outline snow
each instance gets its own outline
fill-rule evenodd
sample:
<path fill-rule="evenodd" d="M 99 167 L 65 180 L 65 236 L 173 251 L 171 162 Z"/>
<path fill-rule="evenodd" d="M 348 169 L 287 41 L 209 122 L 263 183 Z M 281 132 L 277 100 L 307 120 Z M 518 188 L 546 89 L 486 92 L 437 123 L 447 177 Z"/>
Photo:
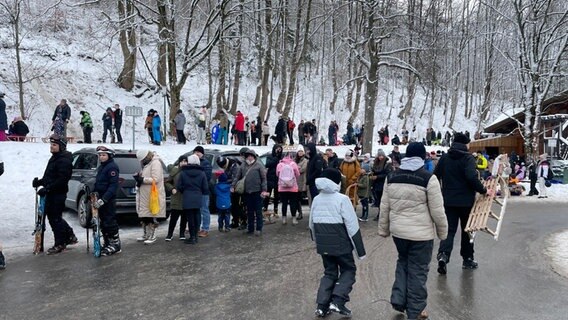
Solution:
<path fill-rule="evenodd" d="M 34 240 L 31 235 L 34 225 L 34 190 L 31 185 L 33 178 L 42 176 L 46 165 L 51 155 L 49 151 L 49 144 L 40 142 L 33 143 L 21 142 L 1 142 L 0 147 L 0 153 L 5 165 L 5 172 L 0 178 L 0 201 L 2 209 L 0 213 L 0 240 L 7 255 L 12 258 L 29 254 Z M 162 146 L 155 146 L 148 143 L 145 136 L 138 136 L 136 143 L 137 147 L 151 150 L 157 152 L 166 164 L 172 163 L 182 154 L 192 150 L 195 146 L 194 142 L 184 145 L 178 145 L 171 141 L 166 141 Z M 568 230 L 551 237 L 548 249 L 556 271 L 568 276 L 568 248 L 565 244 L 568 239 Z M 539 199 L 535 197 L 519 196 L 510 198 L 510 202 L 550 202 L 562 204 L 568 203 L 568 185 L 553 184 L 548 190 L 549 199 Z M 85 232 L 78 224 L 75 213 L 68 210 L 64 215 L 65 219 L 72 225 L 81 243 L 85 244 Z M 121 236 L 127 239 L 132 239 L 138 234 L 139 228 L 135 227 L 125 228 L 121 225 Z M 205 149 L 239 150 L 241 146 L 206 145 Z M 127 126 L 125 129 L 125 145 L 115 145 L 115 147 L 128 149 L 132 141 L 126 137 L 132 137 L 127 132 L 132 129 Z M 342 146 L 331 148 L 341 157 L 350 147 Z M 51 229 L 47 225 L 45 245 L 53 243 Z M 68 150 L 72 152 L 76 151 L 88 145 L 76 144 L 68 144 Z M 271 146 L 265 147 L 253 147 L 259 155 L 271 151 Z M 159 236 L 164 237 L 166 231 L 165 225 L 159 229 Z M 392 146 L 381 146 L 388 155 L 392 150 Z M 211 229 L 215 230 L 216 220 L 212 215 L 211 224 Z M 328 147 L 320 146 L 319 150 L 324 151 Z M 428 151 L 439 149 L 430 147 Z M 380 146 L 375 146 L 375 151 Z M 400 152 L 404 152 L 403 146 Z M 527 190 L 528 185 L 524 184 Z"/>

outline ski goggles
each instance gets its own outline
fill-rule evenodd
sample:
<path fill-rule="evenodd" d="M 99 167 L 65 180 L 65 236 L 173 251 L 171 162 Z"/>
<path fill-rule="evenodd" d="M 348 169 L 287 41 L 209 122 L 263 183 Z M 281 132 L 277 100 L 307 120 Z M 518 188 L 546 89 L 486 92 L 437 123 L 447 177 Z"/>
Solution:
<path fill-rule="evenodd" d="M 54 143 L 59 145 L 63 147 L 65 147 L 67 143 L 65 139 L 61 138 L 59 135 L 53 134 L 49 137 L 49 139 L 50 143 Z"/>
<path fill-rule="evenodd" d="M 98 146 L 96 149 L 97 154 L 104 153 L 106 153 L 112 155 L 114 154 L 114 150 L 109 148 L 105 146 Z"/>

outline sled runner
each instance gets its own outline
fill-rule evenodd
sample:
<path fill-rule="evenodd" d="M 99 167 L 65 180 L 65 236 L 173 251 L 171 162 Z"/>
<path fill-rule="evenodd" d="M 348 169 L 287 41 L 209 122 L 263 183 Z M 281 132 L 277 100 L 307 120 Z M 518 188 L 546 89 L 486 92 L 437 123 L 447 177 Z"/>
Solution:
<path fill-rule="evenodd" d="M 358 187 L 357 183 L 354 183 L 347 187 L 344 194 L 349 196 L 350 194 L 354 194 L 353 195 L 350 199 L 355 210 L 359 201 L 357 193 Z"/>
<path fill-rule="evenodd" d="M 495 163 L 499 167 L 496 175 L 482 182 L 485 187 L 489 190 L 493 190 L 493 195 L 482 195 L 478 194 L 475 201 L 464 230 L 469 234 L 471 244 L 475 241 L 476 232 L 480 231 L 488 233 L 496 240 L 498 240 L 504 215 L 506 210 L 507 202 L 509 196 L 508 181 L 508 177 L 504 177 L 503 173 L 507 159 L 506 154 L 503 158 L 505 162 Z M 500 208 L 498 214 L 491 209 L 494 203 Z M 497 197 L 498 192 L 501 195 Z"/>

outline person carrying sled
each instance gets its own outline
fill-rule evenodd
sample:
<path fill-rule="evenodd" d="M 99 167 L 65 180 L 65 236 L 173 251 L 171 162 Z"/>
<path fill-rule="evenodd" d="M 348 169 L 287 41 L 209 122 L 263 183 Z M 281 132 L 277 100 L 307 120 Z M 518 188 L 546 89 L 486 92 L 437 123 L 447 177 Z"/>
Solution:
<path fill-rule="evenodd" d="M 119 170 L 118 166 L 114 161 L 115 151 L 112 147 L 101 145 L 96 148 L 100 163 L 100 165 L 97 169 L 96 181 L 95 182 L 94 191 L 98 193 L 98 201 L 92 205 L 98 209 L 104 243 L 101 252 L 101 256 L 109 256 L 121 252 L 121 244 L 119 236 L 119 228 L 116 217 L 116 196 L 119 186 Z"/>
<path fill-rule="evenodd" d="M 65 208 L 66 195 L 68 191 L 68 183 L 72 174 L 72 154 L 66 150 L 66 140 L 58 135 L 50 135 L 50 151 L 52 155 L 48 162 L 47 166 L 41 179 L 37 177 L 33 178 L 32 186 L 36 188 L 44 186 L 37 191 L 37 195 L 41 196 L 45 196 L 45 204 L 44 211 L 54 234 L 55 245 L 47 250 L 48 255 L 56 254 L 64 251 L 67 245 L 72 245 L 78 242 L 73 230 L 63 218 L 62 213 Z"/>

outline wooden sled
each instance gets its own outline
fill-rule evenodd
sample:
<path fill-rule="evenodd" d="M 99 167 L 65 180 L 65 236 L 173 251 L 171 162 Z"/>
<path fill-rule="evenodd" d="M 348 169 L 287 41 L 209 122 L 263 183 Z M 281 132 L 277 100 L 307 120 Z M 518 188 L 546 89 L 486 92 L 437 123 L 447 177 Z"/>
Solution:
<path fill-rule="evenodd" d="M 485 187 L 489 190 L 493 190 L 493 195 L 477 195 L 474 205 L 470 213 L 465 229 L 470 238 L 470 242 L 473 243 L 477 232 L 480 231 L 488 233 L 496 240 L 498 239 L 507 205 L 507 201 L 509 196 L 508 182 L 506 178 L 502 177 L 503 168 L 500 168 L 498 174 L 488 180 L 482 182 Z M 496 214 L 492 209 L 494 203 L 501 209 Z M 500 191 L 500 196 L 495 195 Z"/>
<path fill-rule="evenodd" d="M 359 201 L 357 193 L 358 187 L 359 186 L 355 183 L 353 184 L 352 184 L 345 189 L 345 195 L 349 196 L 352 191 L 354 195 L 350 198 L 350 199 L 355 210 Z"/>

